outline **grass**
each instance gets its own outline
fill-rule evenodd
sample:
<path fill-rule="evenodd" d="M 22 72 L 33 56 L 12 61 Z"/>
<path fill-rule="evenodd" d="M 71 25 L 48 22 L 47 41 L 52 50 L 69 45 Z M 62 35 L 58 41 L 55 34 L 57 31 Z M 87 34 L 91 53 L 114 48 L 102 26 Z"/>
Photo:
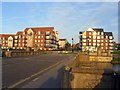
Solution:
<path fill-rule="evenodd" d="M 111 54 L 120 54 L 120 52 L 111 52 Z"/>

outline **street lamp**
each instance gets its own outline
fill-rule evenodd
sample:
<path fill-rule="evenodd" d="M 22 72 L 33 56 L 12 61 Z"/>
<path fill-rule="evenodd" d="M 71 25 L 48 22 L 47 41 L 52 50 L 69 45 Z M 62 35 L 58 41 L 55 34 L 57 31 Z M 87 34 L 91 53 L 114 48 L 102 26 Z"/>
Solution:
<path fill-rule="evenodd" d="M 72 53 L 73 51 L 73 37 L 72 39 Z"/>
<path fill-rule="evenodd" d="M 91 38 L 87 37 L 86 39 L 88 40 L 88 50 L 87 51 L 89 55 L 89 39 Z"/>

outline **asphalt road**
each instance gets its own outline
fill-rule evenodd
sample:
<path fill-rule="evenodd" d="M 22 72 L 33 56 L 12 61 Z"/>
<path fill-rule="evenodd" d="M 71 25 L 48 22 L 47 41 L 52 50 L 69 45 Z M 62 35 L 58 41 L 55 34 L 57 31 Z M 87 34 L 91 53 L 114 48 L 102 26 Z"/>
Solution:
<path fill-rule="evenodd" d="M 62 63 L 65 63 L 67 59 L 68 60 L 69 60 L 74 57 L 75 57 L 75 55 L 59 54 L 44 54 L 46 55 L 30 56 L 21 57 L 11 58 L 2 58 L 2 83 L 3 87 L 7 87 L 16 83 L 40 71 L 44 70 L 44 69 L 57 63 L 63 61 Z M 42 85 L 43 83 L 42 81 L 41 83 L 42 86 L 40 87 L 46 87 L 47 84 Z M 44 79 L 50 76 L 49 74 L 49 76 L 44 76 Z M 53 72 L 52 70 L 53 74 L 50 75 L 53 75 L 54 75 L 54 70 Z M 45 82 L 45 80 L 44 81 L 43 79 L 41 80 Z M 40 74 L 39 76 L 41 76 Z"/>

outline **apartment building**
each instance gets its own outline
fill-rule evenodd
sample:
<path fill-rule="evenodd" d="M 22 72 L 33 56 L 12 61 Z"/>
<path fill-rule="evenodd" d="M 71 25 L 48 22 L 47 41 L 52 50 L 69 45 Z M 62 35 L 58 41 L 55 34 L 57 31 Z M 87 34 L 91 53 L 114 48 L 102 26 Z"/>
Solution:
<path fill-rule="evenodd" d="M 105 31 L 101 28 L 88 28 L 87 31 L 81 32 L 79 32 L 80 38 L 80 47 L 82 50 L 83 51 L 91 51 L 92 52 L 97 51 L 97 47 L 101 47 L 101 50 L 104 52 L 108 50 L 113 50 L 114 40 L 114 38 L 112 32 L 103 32 Z"/>
<path fill-rule="evenodd" d="M 20 31 L 15 34 L 17 35 L 1 34 L 0 35 L 0 44 L 2 45 L 2 49 L 6 49 L 10 48 L 15 49 L 25 49 L 29 50 L 32 49 L 36 50 L 34 49 L 39 50 L 54 50 L 58 48 L 58 40 L 59 42 L 58 36 L 58 32 L 54 30 L 54 27 L 41 27 L 37 28 L 27 28 L 23 31 Z"/>
<path fill-rule="evenodd" d="M 64 48 L 66 43 L 68 42 L 67 39 L 59 39 L 59 48 Z"/>

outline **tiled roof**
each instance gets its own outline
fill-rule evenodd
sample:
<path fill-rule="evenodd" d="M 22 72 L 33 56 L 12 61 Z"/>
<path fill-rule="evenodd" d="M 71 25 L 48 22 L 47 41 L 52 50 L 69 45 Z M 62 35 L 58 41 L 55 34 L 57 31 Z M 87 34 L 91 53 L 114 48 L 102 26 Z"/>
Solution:
<path fill-rule="evenodd" d="M 31 29 L 35 32 L 49 30 L 47 31 L 51 31 L 55 28 L 53 27 L 41 27 L 37 28 L 27 28 L 24 30 L 25 32 L 29 29 Z"/>
<path fill-rule="evenodd" d="M 18 34 L 22 35 L 23 33 L 24 32 L 20 31 L 18 33 L 17 31 L 17 36 Z"/>
<path fill-rule="evenodd" d="M 101 28 L 92 28 L 94 31 L 98 32 L 102 32 L 105 31 Z"/>
<path fill-rule="evenodd" d="M 13 37 L 17 35 L 9 34 L 0 34 L 1 37 L 8 37 L 12 36 Z"/>
<path fill-rule="evenodd" d="M 104 32 L 104 34 L 109 36 L 113 36 L 112 32 Z"/>

